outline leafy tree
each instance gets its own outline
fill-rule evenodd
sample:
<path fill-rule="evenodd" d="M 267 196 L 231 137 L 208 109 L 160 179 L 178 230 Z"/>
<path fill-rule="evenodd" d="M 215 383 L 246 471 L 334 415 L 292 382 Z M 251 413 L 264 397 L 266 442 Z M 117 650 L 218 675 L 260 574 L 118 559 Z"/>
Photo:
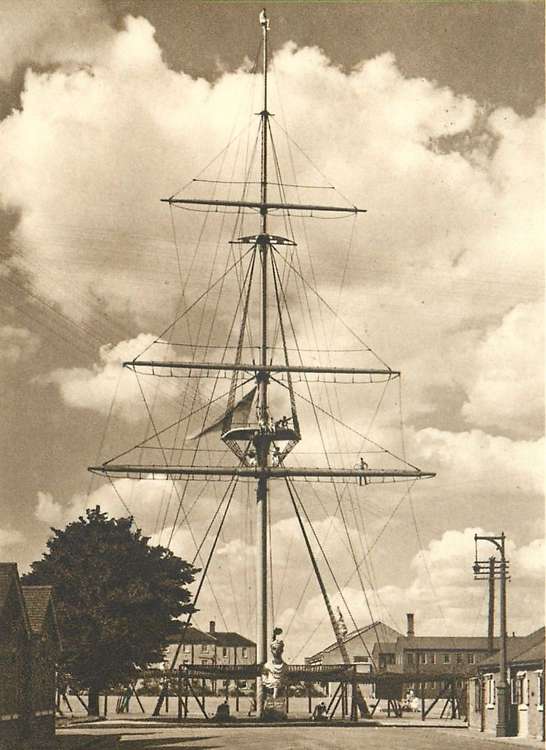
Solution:
<path fill-rule="evenodd" d="M 89 714 L 98 714 L 99 693 L 119 683 L 125 683 L 136 676 L 137 670 L 162 660 L 168 636 L 175 626 L 174 619 L 192 610 L 191 597 L 187 587 L 193 582 L 196 569 L 163 546 L 149 546 L 149 538 L 133 527 L 132 518 L 110 518 L 97 507 L 62 530 L 54 529 L 41 560 L 34 562 L 24 580 L 25 584 L 54 586 L 58 619 L 63 645 L 62 668 L 89 691 Z"/>

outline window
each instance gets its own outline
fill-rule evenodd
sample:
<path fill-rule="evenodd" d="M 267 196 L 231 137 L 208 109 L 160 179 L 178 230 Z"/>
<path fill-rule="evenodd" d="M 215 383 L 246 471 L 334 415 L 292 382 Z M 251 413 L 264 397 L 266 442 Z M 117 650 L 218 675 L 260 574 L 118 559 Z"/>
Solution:
<path fill-rule="evenodd" d="M 429 656 L 429 663 L 431 664 L 435 664 L 436 662 L 436 654 L 434 653 L 430 653 Z"/>
<path fill-rule="evenodd" d="M 486 683 L 486 692 L 485 690 L 487 707 L 492 709 L 495 705 L 496 694 L 495 687 L 495 682 L 494 675 L 490 674 L 484 676 Z"/>
<path fill-rule="evenodd" d="M 242 650 L 242 658 L 245 659 L 247 658 L 248 650 L 246 647 L 243 647 Z"/>
<path fill-rule="evenodd" d="M 189 644 L 184 644 L 183 649 L 184 653 L 191 653 L 191 645 Z"/>
<path fill-rule="evenodd" d="M 410 651 L 407 655 L 407 663 L 413 665 L 414 663 L 414 654 L 411 652 Z"/>
<path fill-rule="evenodd" d="M 228 649 L 227 647 L 223 647 L 222 650 L 222 655 L 223 657 L 227 657 L 228 655 Z"/>
<path fill-rule="evenodd" d="M 514 684 L 513 691 L 513 704 L 518 705 L 522 703 L 522 691 L 523 693 L 522 677 L 519 675 L 512 679 Z"/>
<path fill-rule="evenodd" d="M 526 672 L 518 672 L 515 680 L 516 684 L 515 689 L 515 703 L 518 705 L 529 705 L 529 684 L 528 677 Z"/>
<path fill-rule="evenodd" d="M 355 655 L 353 658 L 353 662 L 356 663 L 367 663 L 368 661 L 368 657 L 363 655 Z"/>
<path fill-rule="evenodd" d="M 541 672 L 537 672 L 538 686 L 537 702 L 539 710 L 543 710 L 544 706 L 544 675 L 543 671 L 539 671 Z"/>
<path fill-rule="evenodd" d="M 204 653 L 208 653 L 208 644 L 202 644 L 201 647 L 201 652 Z"/>
<path fill-rule="evenodd" d="M 419 656 L 419 663 L 422 664 L 426 664 L 426 653 L 421 653 Z"/>
<path fill-rule="evenodd" d="M 456 663 L 458 664 L 462 664 L 463 662 L 463 654 L 461 653 L 457 653 L 456 656 Z"/>
<path fill-rule="evenodd" d="M 467 663 L 470 664 L 474 664 L 475 662 L 475 655 L 472 653 L 468 653 L 467 656 Z"/>
<path fill-rule="evenodd" d="M 449 664 L 451 660 L 450 655 L 451 654 L 445 653 L 443 656 L 443 660 L 444 664 Z"/>

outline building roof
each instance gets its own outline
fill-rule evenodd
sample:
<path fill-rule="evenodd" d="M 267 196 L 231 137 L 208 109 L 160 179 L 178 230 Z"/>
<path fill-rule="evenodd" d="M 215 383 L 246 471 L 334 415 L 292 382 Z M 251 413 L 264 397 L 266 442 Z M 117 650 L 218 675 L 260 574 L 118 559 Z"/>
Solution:
<path fill-rule="evenodd" d="M 34 634 L 41 634 L 45 624 L 47 613 L 52 597 L 52 586 L 21 586 L 30 623 L 31 629 Z"/>
<path fill-rule="evenodd" d="M 386 633 L 393 633 L 397 637 L 402 637 L 399 632 L 379 621 L 375 621 L 370 624 L 350 632 L 344 637 L 343 642 L 346 643 L 354 639 L 362 636 L 371 631 L 376 635 L 378 631 L 380 636 L 385 636 Z M 306 662 L 311 662 L 324 654 L 332 651 L 338 648 L 338 644 L 337 641 L 309 657 L 306 657 Z"/>
<path fill-rule="evenodd" d="M 215 640 L 213 636 L 190 625 L 189 627 L 181 628 L 181 632 L 171 634 L 168 638 L 169 643 L 174 643 L 178 644 L 181 638 L 181 634 L 183 633 L 183 642 L 186 644 L 215 644 Z"/>
<path fill-rule="evenodd" d="M 256 644 L 252 641 L 244 636 L 236 632 L 222 631 L 214 631 L 213 637 L 219 646 L 244 647 L 255 647 Z"/>
<path fill-rule="evenodd" d="M 60 633 L 57 621 L 53 596 L 53 587 L 49 586 L 22 586 L 21 588 L 29 621 L 31 633 L 37 636 L 42 636 L 46 627 L 48 611 L 51 612 L 51 616 L 54 634 L 58 649 L 62 649 Z"/>
<path fill-rule="evenodd" d="M 535 662 L 543 662 L 545 659 L 545 627 L 542 627 L 526 636 L 507 639 L 507 662 L 513 664 Z M 484 667 L 499 666 L 499 654 L 496 653 L 481 662 L 479 666 L 482 671 Z"/>
<path fill-rule="evenodd" d="M 0 564 L 0 613 L 3 611 L 9 596 L 12 586 L 16 586 L 17 595 L 20 605 L 26 631 L 29 635 L 31 630 L 26 607 L 21 588 L 18 571 L 16 563 L 4 562 Z"/>
<path fill-rule="evenodd" d="M 411 650 L 428 650 L 459 651 L 472 650 L 487 651 L 489 647 L 489 642 L 487 637 L 475 636 L 401 636 L 397 642 L 398 649 Z M 498 650 L 500 643 L 499 638 L 493 638 L 493 647 Z"/>
<path fill-rule="evenodd" d="M 226 631 L 214 631 L 213 633 L 202 631 L 192 626 L 188 626 L 184 631 L 184 638 L 183 642 L 189 644 L 209 644 L 218 646 L 245 647 L 255 647 L 255 643 L 244 636 L 236 632 Z M 174 633 L 169 636 L 169 643 L 178 643 L 180 639 L 180 633 Z"/>
<path fill-rule="evenodd" d="M 378 654 L 387 653 L 395 653 L 396 649 L 396 642 L 385 642 L 381 641 L 377 642 L 373 645 L 373 652 Z"/>

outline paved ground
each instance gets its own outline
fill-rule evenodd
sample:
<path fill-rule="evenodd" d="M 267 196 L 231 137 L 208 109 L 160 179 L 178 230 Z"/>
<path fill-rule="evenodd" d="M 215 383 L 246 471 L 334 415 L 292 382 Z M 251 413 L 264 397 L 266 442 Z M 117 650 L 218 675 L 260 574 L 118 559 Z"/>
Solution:
<path fill-rule="evenodd" d="M 466 729 L 437 729 L 414 726 L 400 727 L 349 726 L 339 727 L 324 726 L 226 727 L 221 728 L 208 725 L 181 728 L 175 727 L 134 726 L 121 729 L 103 726 L 59 730 L 59 750 L 162 750 L 172 750 L 178 747 L 187 750 L 290 750 L 481 750 L 540 747 L 540 743 L 520 743 L 514 740 L 507 743 L 479 735 Z"/>

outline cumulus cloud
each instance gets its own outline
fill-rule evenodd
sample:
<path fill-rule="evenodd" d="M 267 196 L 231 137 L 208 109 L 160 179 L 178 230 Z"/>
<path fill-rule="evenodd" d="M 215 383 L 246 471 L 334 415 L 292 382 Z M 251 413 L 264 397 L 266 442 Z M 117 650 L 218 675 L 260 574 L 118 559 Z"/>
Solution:
<path fill-rule="evenodd" d="M 38 336 L 27 329 L 22 327 L 8 325 L 0 326 L 0 349 L 4 361 L 13 364 L 17 362 L 22 358 L 29 357 L 37 351 L 39 344 L 39 340 Z"/>
<path fill-rule="evenodd" d="M 64 524 L 71 513 L 65 511 L 58 502 L 55 501 L 51 493 L 39 491 L 37 498 L 37 505 L 34 514 L 38 520 L 54 527 L 59 527 Z"/>
<path fill-rule="evenodd" d="M 453 486 L 474 483 L 473 512 L 478 512 L 477 493 L 487 498 L 482 507 L 508 509 L 514 486 L 526 501 L 542 493 L 542 444 L 528 428 L 541 398 L 542 369 L 522 342 L 536 341 L 537 301 L 542 295 L 543 110 L 524 118 L 507 109 L 489 112 L 479 103 L 422 78 L 406 79 L 389 53 L 364 62 L 348 74 L 330 63 L 321 51 L 288 44 L 272 61 L 283 103 L 272 86 L 271 107 L 310 156 L 349 199 L 369 210 L 354 233 L 349 253 L 339 237 L 340 222 L 314 222 L 297 254 L 304 273 L 317 278 L 321 292 L 391 365 L 404 371 L 410 419 L 429 417 L 433 426 L 408 430 L 408 454 L 440 474 L 440 499 L 459 520 L 465 508 Z M 173 245 L 169 217 L 157 198 L 170 195 L 201 169 L 248 120 L 239 116 L 257 111 L 252 98 L 252 78 L 244 67 L 211 83 L 168 70 L 147 19 L 128 17 L 120 32 L 90 35 L 91 50 L 81 49 L 80 66 L 27 74 L 20 108 L 0 124 L 1 200 L 21 216 L 13 235 L 12 268 L 29 276 L 37 292 L 74 318 L 113 314 L 139 326 L 136 330 L 162 330 L 178 312 L 210 283 L 213 266 L 219 273 L 229 264 L 228 254 L 218 255 L 218 236 L 227 218 L 210 218 L 197 253 L 198 215 L 176 212 L 177 243 Z M 477 588 L 464 574 L 473 553 L 466 548 L 469 529 L 435 536 L 426 553 L 440 597 L 435 599 L 417 557 L 409 570 L 414 581 L 380 586 L 376 610 L 398 614 L 411 606 L 424 630 L 442 631 L 444 621 L 432 607 L 436 602 L 459 629 L 469 631 Z M 121 360 L 134 356 L 133 341 L 102 348 L 95 367 L 57 370 L 50 376 L 68 404 L 107 413 L 119 378 Z M 157 539 L 170 532 L 178 499 L 169 483 L 140 483 L 135 490 L 126 479 L 114 483 L 145 530 Z M 223 575 L 218 587 L 228 600 L 231 584 L 246 587 L 253 540 L 234 527 L 217 549 Z M 60 523 L 97 502 L 117 515 L 124 511 L 111 486 L 103 485 L 86 497 L 58 500 L 43 493 L 38 502 L 39 520 Z M 287 549 L 293 545 L 285 572 L 294 589 L 304 586 L 308 570 L 292 521 L 280 520 L 274 530 Z M 298 610 L 294 600 L 279 609 L 282 623 L 295 613 L 294 640 L 299 642 L 323 605 L 311 592 Z M 230 312 L 219 304 L 219 320 L 210 313 L 182 332 L 206 340 L 209 327 L 220 342 L 230 325 Z M 304 322 L 304 310 L 296 321 L 303 348 L 336 338 L 318 316 Z M 342 566 L 348 555 L 331 510 L 319 524 L 336 563 Z M 217 163 L 205 177 L 239 179 L 235 158 L 245 147 L 236 140 L 219 167 Z M 139 397 L 134 379 L 117 393 L 123 417 L 133 420 L 133 405 Z M 299 183 L 314 184 L 322 178 L 294 149 Z M 359 619 L 367 617 L 362 595 L 352 584 L 344 587 Z M 211 503 L 195 503 L 196 533 L 204 528 Z M 535 542 L 520 552 L 522 570 L 534 570 Z M 362 419 L 353 397 L 340 395 L 341 405 L 352 417 Z M 277 131 L 278 154 L 288 166 L 287 144 Z M 529 625 L 520 607 L 518 630 Z M 212 611 L 216 605 L 211 595 L 203 604 Z M 533 589 L 523 587 L 515 605 Z M 44 60 L 53 60 L 43 39 Z M 143 333 L 135 341 L 145 345 L 150 339 Z M 515 381 L 519 360 L 526 366 Z M 306 450 L 318 441 L 306 436 Z M 180 531 L 182 545 L 193 543 Z M 194 502 L 197 489 L 183 501 Z M 294 181 L 285 166 L 285 181 Z"/>
<path fill-rule="evenodd" d="M 115 345 L 107 344 L 99 348 L 99 361 L 92 369 L 82 368 L 57 369 L 40 380 L 44 383 L 54 383 L 58 386 L 66 403 L 73 407 L 93 410 L 103 414 L 108 414 L 114 402 L 116 406 L 116 414 L 129 421 L 135 421 L 142 418 L 143 412 L 137 407 L 142 403 L 141 388 L 135 375 L 124 370 L 123 363 L 131 360 L 146 350 L 151 352 L 155 349 L 161 349 L 160 357 L 165 356 L 166 348 L 154 345 L 155 337 L 150 334 L 141 334 L 132 340 L 122 341 Z M 162 390 L 172 397 L 176 394 L 177 384 L 171 382 L 166 385 L 162 384 Z"/>
<path fill-rule="evenodd" d="M 543 384 L 544 343 L 543 332 L 543 305 L 538 302 L 518 305 L 505 315 L 500 326 L 488 331 L 477 348 L 467 398 L 462 409 L 463 416 L 469 423 L 486 428 L 494 428 L 503 432 L 514 432 L 519 436 L 529 436 L 531 431 L 542 435 L 544 393 Z"/>
<path fill-rule="evenodd" d="M 448 530 L 439 538 L 431 540 L 423 552 L 414 556 L 411 562 L 412 579 L 407 586 L 388 584 L 369 592 L 374 620 L 378 619 L 405 634 L 405 612 L 415 613 L 416 631 L 418 635 L 484 635 L 487 631 L 486 583 L 473 580 L 472 565 L 474 558 L 474 534 L 486 534 L 482 528 L 467 528 L 463 530 Z M 511 562 L 511 574 L 518 585 L 508 584 L 509 629 L 521 636 L 540 626 L 543 619 L 543 576 L 539 581 L 534 567 L 540 556 L 536 554 L 543 545 L 541 539 L 519 549 L 512 540 L 507 540 L 507 555 Z M 307 656 L 333 640 L 329 623 L 321 596 L 311 596 L 299 612 L 289 608 L 280 616 L 283 623 L 292 622 L 290 633 L 300 647 L 311 634 L 308 623 L 320 624 L 303 653 Z M 334 607 L 339 606 L 347 622 L 352 625 L 346 606 L 347 602 L 358 626 L 370 623 L 370 613 L 360 589 L 352 584 L 342 587 L 342 596 L 337 592 L 331 596 Z M 494 549 L 485 545 L 481 551 L 484 557 L 494 553 Z M 526 566 L 525 562 L 532 559 L 532 563 Z"/>
<path fill-rule="evenodd" d="M 441 478 L 442 485 L 458 484 L 463 476 L 466 483 L 478 482 L 491 493 L 505 495 L 507 486 L 516 487 L 533 496 L 542 496 L 544 481 L 544 474 L 542 458 L 544 451 L 544 439 L 533 441 L 516 441 L 503 436 L 493 436 L 480 430 L 455 432 L 443 431 L 432 428 L 427 428 L 410 434 L 416 448 L 423 461 L 434 466 Z"/>

